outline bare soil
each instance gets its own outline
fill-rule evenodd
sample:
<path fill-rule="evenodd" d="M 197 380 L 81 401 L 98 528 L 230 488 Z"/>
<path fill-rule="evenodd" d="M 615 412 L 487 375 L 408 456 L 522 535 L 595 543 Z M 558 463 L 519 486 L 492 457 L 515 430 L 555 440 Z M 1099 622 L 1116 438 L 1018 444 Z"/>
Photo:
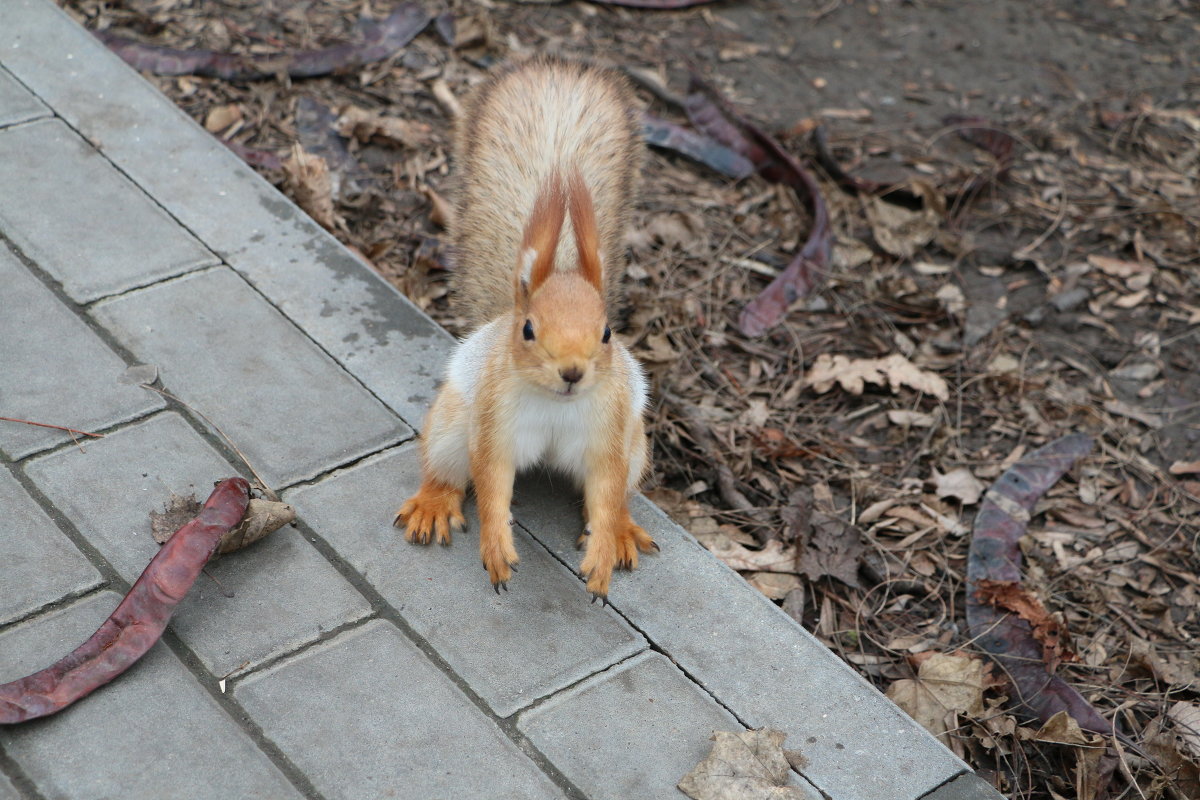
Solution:
<path fill-rule="evenodd" d="M 503 60 L 551 52 L 627 69 L 638 79 L 647 109 L 683 125 L 688 121 L 668 98 L 684 93 L 689 69 L 706 78 L 803 161 L 816 156 L 811 131 L 821 125 L 836 158 L 851 174 L 923 192 L 924 208 L 844 191 L 818 169 L 835 234 L 833 267 L 823 284 L 762 338 L 741 334 L 736 316 L 803 243 L 811 223 L 792 193 L 757 176 L 736 182 L 671 152 L 652 151 L 633 231 L 621 332 L 652 375 L 657 400 L 650 416 L 656 463 L 649 493 L 702 541 L 925 724 L 1007 796 L 1027 798 L 1200 797 L 1200 540 L 1200 77 L 1200 7 L 1189 0 L 1003 0 L 972 2 L 728 0 L 686 10 L 646 11 L 595 4 L 450 0 L 427 8 L 454 16 L 451 42 L 432 25 L 397 55 L 332 78 L 248 80 L 147 76 L 215 135 L 230 142 L 429 313 L 455 331 L 461 330 L 447 286 L 436 199 L 449 190 L 452 102 Z M 1043 498 L 1023 541 L 1025 587 L 1066 630 L 1057 670 L 1127 737 L 1068 744 L 1011 705 L 1011 687 L 966 633 L 963 610 L 967 550 L 980 487 L 1034 448 L 1073 431 L 1093 435 L 1096 448 Z M 83 24 L 153 45 L 275 55 L 355 38 L 360 13 L 379 19 L 393 7 L 378 0 L 67 0 Z M 850 365 L 896 354 L 918 375 L 946 381 L 944 400 L 914 384 L 822 387 L 804 381 L 822 357 L 843 356 Z M 961 708 L 940 697 L 925 670 L 935 652 L 985 676 L 976 697 Z M 965 141 L 947 115 L 978 117 L 1016 141 L 1011 167 Z M 336 117 L 351 107 L 403 122 L 399 134 L 359 143 L 335 131 Z M 295 146 L 324 160 L 329 184 L 297 174 Z M 903 691 L 916 685 L 918 696 L 938 697 L 940 723 Z"/>

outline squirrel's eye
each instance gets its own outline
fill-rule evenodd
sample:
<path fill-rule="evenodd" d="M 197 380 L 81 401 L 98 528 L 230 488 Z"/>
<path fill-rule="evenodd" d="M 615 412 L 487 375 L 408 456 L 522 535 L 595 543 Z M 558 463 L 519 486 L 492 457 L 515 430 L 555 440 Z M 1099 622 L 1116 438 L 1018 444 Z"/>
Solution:
<path fill-rule="evenodd" d="M 606 326 L 603 333 L 602 339 L 602 343 L 607 344 L 610 340 L 611 336 L 611 332 L 610 327 Z"/>
<path fill-rule="evenodd" d="M 530 341 L 534 340 L 535 337 L 531 321 L 526 319 L 523 329 L 523 335 L 525 340 Z"/>

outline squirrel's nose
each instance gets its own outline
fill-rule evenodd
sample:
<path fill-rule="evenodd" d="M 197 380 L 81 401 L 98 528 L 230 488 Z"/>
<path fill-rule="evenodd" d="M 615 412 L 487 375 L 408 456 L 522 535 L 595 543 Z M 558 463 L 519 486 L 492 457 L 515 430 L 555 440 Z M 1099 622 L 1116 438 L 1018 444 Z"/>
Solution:
<path fill-rule="evenodd" d="M 563 381 L 571 385 L 578 383 L 583 377 L 583 371 L 577 367 L 573 366 L 569 368 L 560 370 L 560 375 Z"/>

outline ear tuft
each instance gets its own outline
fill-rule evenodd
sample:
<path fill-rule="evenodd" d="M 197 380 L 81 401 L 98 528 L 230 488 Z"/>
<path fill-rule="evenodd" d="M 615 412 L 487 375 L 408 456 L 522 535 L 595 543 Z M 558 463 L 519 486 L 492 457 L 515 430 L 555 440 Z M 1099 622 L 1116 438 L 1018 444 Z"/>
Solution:
<path fill-rule="evenodd" d="M 603 295 L 603 270 L 596 216 L 591 195 L 578 168 L 574 168 L 570 174 L 567 190 L 567 198 L 578 255 L 580 275 L 595 287 Z"/>
<path fill-rule="evenodd" d="M 553 172 L 544 183 L 536 200 L 524 233 L 517 272 L 518 290 L 531 293 L 537 290 L 553 271 L 555 255 L 566 211 L 566 201 L 560 176 Z"/>

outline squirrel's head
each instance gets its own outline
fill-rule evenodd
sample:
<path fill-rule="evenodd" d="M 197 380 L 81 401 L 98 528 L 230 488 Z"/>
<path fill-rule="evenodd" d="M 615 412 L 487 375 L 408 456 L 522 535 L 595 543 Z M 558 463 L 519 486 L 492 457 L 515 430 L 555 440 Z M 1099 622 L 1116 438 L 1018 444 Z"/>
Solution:
<path fill-rule="evenodd" d="M 603 272 L 595 214 L 590 194 L 578 170 L 573 170 L 565 184 L 555 173 L 542 186 L 525 231 L 515 282 L 515 302 L 512 335 L 515 367 L 523 379 L 567 399 L 586 392 L 609 371 L 612 355 L 611 332 L 607 323 L 604 299 Z M 564 219 L 569 210 L 578 258 L 575 268 L 555 269 L 555 256 Z"/>

